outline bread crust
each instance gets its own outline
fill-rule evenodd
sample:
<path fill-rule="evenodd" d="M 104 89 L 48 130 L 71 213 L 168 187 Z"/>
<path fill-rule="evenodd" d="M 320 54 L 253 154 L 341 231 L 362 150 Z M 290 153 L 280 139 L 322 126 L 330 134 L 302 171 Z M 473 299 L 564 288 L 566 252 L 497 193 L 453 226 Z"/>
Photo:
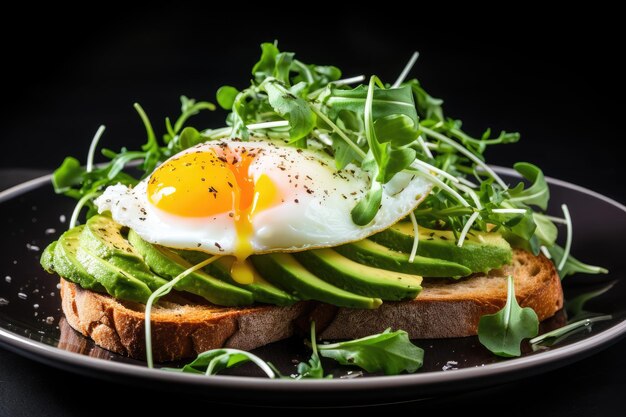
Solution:
<path fill-rule="evenodd" d="M 339 308 L 320 303 L 301 302 L 289 307 L 267 306 L 255 306 L 243 308 L 226 308 L 206 304 L 166 301 L 152 310 L 154 361 L 165 362 L 196 356 L 200 352 L 221 347 L 229 347 L 248 350 L 290 337 L 296 329 L 296 323 L 316 319 L 320 339 L 358 338 L 382 331 L 389 327 L 406 330 L 411 338 L 447 338 L 476 335 L 479 318 L 485 314 L 493 314 L 504 306 L 507 294 L 506 277 L 513 274 L 515 282 L 516 297 L 521 306 L 533 308 L 541 321 L 552 316 L 563 307 L 563 295 L 560 279 L 553 263 L 542 255 L 537 256 L 515 249 L 512 264 L 488 274 L 477 274 L 461 280 L 431 279 L 424 282 L 424 289 L 414 301 L 386 302 L 376 310 Z M 84 289 L 61 278 L 62 308 L 71 327 L 94 340 L 97 345 L 117 353 L 140 359 L 145 357 L 144 308 L 142 304 L 118 301 L 109 296 Z"/>

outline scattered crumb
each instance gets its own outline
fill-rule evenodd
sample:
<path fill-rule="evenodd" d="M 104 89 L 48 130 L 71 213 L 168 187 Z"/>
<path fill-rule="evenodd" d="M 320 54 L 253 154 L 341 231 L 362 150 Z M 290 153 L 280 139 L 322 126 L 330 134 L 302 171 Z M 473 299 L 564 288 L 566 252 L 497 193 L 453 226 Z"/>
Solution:
<path fill-rule="evenodd" d="M 443 371 L 453 370 L 457 370 L 458 369 L 457 364 L 458 366 L 458 362 L 456 361 L 447 361 L 445 365 L 442 368 Z"/>
<path fill-rule="evenodd" d="M 0 297 L 0 307 L 3 306 L 5 306 L 9 304 L 9 301 L 7 299 L 3 298 Z"/>
<path fill-rule="evenodd" d="M 54 323 L 54 317 L 50 316 L 48 316 L 45 320 L 46 324 L 49 324 L 50 325 Z"/>

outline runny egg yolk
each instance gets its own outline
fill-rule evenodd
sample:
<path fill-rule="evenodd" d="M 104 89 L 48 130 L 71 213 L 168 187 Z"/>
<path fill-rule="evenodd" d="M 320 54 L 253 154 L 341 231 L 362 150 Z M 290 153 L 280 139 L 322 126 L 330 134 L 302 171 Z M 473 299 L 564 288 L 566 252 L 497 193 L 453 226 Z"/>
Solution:
<path fill-rule="evenodd" d="M 233 218 L 236 232 L 236 240 L 234 254 L 236 259 L 231 268 L 231 275 L 235 281 L 245 284 L 253 282 L 254 274 L 246 260 L 254 251 L 250 241 L 254 231 L 252 221 L 254 214 L 273 206 L 280 201 L 279 190 L 269 177 L 263 173 L 255 182 L 249 172 L 250 165 L 257 155 L 244 149 L 240 152 L 235 152 L 226 146 L 205 151 L 188 153 L 167 161 L 154 171 L 148 183 L 148 199 L 156 207 L 170 214 L 192 218 L 204 218 L 226 213 Z"/>

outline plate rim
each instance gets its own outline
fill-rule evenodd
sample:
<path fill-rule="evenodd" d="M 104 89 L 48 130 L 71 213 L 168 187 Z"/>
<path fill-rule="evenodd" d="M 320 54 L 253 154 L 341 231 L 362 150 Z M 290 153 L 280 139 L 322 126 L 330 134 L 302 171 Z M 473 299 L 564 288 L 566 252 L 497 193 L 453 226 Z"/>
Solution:
<path fill-rule="evenodd" d="M 7 348 L 13 352 L 50 365 L 80 373 L 85 373 L 90 370 L 108 375 L 129 376 L 155 382 L 172 382 L 180 384 L 226 389 L 277 391 L 284 391 L 287 386 L 289 390 L 301 393 L 314 393 L 332 390 L 336 392 L 359 390 L 386 390 L 396 388 L 435 386 L 462 381 L 473 382 L 496 377 L 503 379 L 517 371 L 525 371 L 529 374 L 538 373 L 545 369 L 552 369 L 573 361 L 577 357 L 590 355 L 595 351 L 608 346 L 626 335 L 626 318 L 608 329 L 590 337 L 563 347 L 533 355 L 485 365 L 445 372 L 430 372 L 391 376 L 379 376 L 349 379 L 300 380 L 296 383 L 291 380 L 216 375 L 209 378 L 199 375 L 168 372 L 130 364 L 110 361 L 64 350 L 25 337 L 4 329 L 0 329 L 0 346 Z M 47 174 L 16 185 L 0 192 L 0 203 L 14 198 L 51 181 L 53 174 Z M 551 177 L 545 176 L 547 182 L 594 197 L 611 205 L 626 213 L 626 206 L 611 198 L 582 186 Z M 507 175 L 521 177 L 519 173 L 512 168 L 490 165 L 496 172 Z"/>

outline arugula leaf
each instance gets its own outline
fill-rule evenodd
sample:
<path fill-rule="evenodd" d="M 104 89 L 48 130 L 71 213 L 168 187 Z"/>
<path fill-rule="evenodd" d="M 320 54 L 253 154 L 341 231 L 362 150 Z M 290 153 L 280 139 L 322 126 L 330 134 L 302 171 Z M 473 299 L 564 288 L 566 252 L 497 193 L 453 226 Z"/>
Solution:
<path fill-rule="evenodd" d="M 413 123 L 413 127 L 417 129 L 419 121 L 413 98 L 412 92 L 409 86 L 394 88 L 377 88 L 373 90 L 373 94 L 371 107 L 373 120 L 377 120 L 387 116 L 398 115 L 406 115 Z M 325 92 L 320 95 L 319 100 L 327 108 L 329 117 L 333 120 L 337 118 L 339 113 L 343 111 L 348 111 L 352 112 L 361 118 L 364 118 L 366 103 L 369 90 L 368 86 L 362 85 L 355 88 L 347 90 L 341 87 L 330 85 Z M 370 83 L 380 81 L 376 76 Z M 387 141 L 393 141 L 393 138 L 383 138 Z"/>
<path fill-rule="evenodd" d="M 531 338 L 537 335 L 539 322 L 536 313 L 529 307 L 521 308 L 517 302 L 514 289 L 513 276 L 508 276 L 507 299 L 505 306 L 498 312 L 494 314 L 482 316 L 479 321 L 478 330 L 478 335 L 480 343 L 496 355 L 506 357 L 521 356 L 520 344 L 523 339 Z"/>
<path fill-rule="evenodd" d="M 407 145 L 407 137 L 412 137 L 411 142 L 417 138 L 417 116 L 413 119 L 404 113 L 390 113 L 390 108 L 399 104 L 388 105 L 378 110 L 381 117 L 375 122 L 374 117 L 375 84 L 382 85 L 377 77 L 372 76 L 368 87 L 363 113 L 365 129 L 365 135 L 368 143 L 371 156 L 376 165 L 375 169 L 367 166 L 365 160 L 362 167 L 370 172 L 371 182 L 371 187 L 362 200 L 353 208 L 351 215 L 354 223 L 358 225 L 367 225 L 373 220 L 379 210 L 383 191 L 382 184 L 391 180 L 394 175 L 410 166 L 416 156 L 416 151 L 411 148 L 398 148 L 394 147 Z M 376 123 L 380 123 L 379 132 L 396 136 L 386 136 L 381 144 L 377 135 Z M 413 103 L 410 107 L 415 110 Z"/>
<path fill-rule="evenodd" d="M 268 99 L 270 104 L 276 112 L 278 114 L 288 120 L 290 128 L 289 133 L 291 142 L 297 142 L 309 135 L 315 126 L 316 119 L 315 115 L 308 104 L 301 98 L 295 95 L 277 80 L 270 78 L 264 82 L 262 86 L 268 94 Z M 307 146 L 305 141 L 298 144 L 302 147 Z"/>
<path fill-rule="evenodd" d="M 584 309 L 585 304 L 592 299 L 605 293 L 615 285 L 616 281 L 614 281 L 607 285 L 595 290 L 583 293 L 570 300 L 566 300 L 565 305 L 566 310 L 570 317 L 569 321 L 574 321 L 589 317 L 596 314 L 585 310 Z"/>
<path fill-rule="evenodd" d="M 275 63 L 274 76 L 276 79 L 284 84 L 289 85 L 290 81 L 289 77 L 294 55 L 294 53 L 288 52 L 281 52 L 276 55 Z"/>
<path fill-rule="evenodd" d="M 331 358 L 344 365 L 356 365 L 370 372 L 383 372 L 387 375 L 396 375 L 402 372 L 414 373 L 422 366 L 424 350 L 411 343 L 406 332 L 402 330 L 392 332 L 390 328 L 381 333 L 355 340 L 318 346 L 319 354 L 324 357 Z"/>
<path fill-rule="evenodd" d="M 408 145 L 414 142 L 418 136 L 418 130 L 417 126 L 411 118 L 404 114 L 393 114 L 377 119 L 374 123 L 374 128 L 377 138 L 389 138 L 388 143 L 393 143 L 394 145 L 399 147 Z"/>
<path fill-rule="evenodd" d="M 539 240 L 541 244 L 548 247 L 552 246 L 555 242 L 558 236 L 558 230 L 555 224 L 546 216 L 540 213 L 532 213 L 534 221 L 536 225 L 535 234 Z"/>
<path fill-rule="evenodd" d="M 443 121 L 444 117 L 442 108 L 443 100 L 430 96 L 422 87 L 417 79 L 413 79 L 403 84 L 410 86 L 414 95 L 419 115 L 425 119 L 430 119 L 437 122 Z"/>
<path fill-rule="evenodd" d="M 525 190 L 522 183 L 518 184 L 514 189 L 510 190 L 511 197 L 510 201 L 515 202 L 521 202 L 527 205 L 535 205 L 546 211 L 548 202 L 550 197 L 549 188 L 541 169 L 532 164 L 524 162 L 519 162 L 514 165 L 514 169 L 520 173 L 523 177 L 533 184 Z"/>
<path fill-rule="evenodd" d="M 52 182 L 56 193 L 64 193 L 70 190 L 72 186 L 80 185 L 83 180 L 83 176 L 86 171 L 81 165 L 79 161 L 74 157 L 68 156 L 64 160 L 60 167 L 55 170 L 52 177 Z"/>
<path fill-rule="evenodd" d="M 354 162 L 358 160 L 358 155 L 353 148 L 349 145 L 338 135 L 335 133 L 331 135 L 332 144 L 332 148 L 334 153 L 335 161 L 335 165 L 337 170 L 341 170 L 345 168 L 348 164 Z"/>
<path fill-rule="evenodd" d="M 279 53 L 277 46 L 273 43 L 263 43 L 261 45 L 262 53 L 259 61 L 254 66 L 252 69 L 252 74 L 258 84 L 262 83 L 266 78 L 274 76 L 274 70 L 276 66 L 276 58 Z"/>
<path fill-rule="evenodd" d="M 498 219 L 497 223 L 507 228 L 511 233 L 520 237 L 525 240 L 529 241 L 534 237 L 536 230 L 536 224 L 534 220 L 533 211 L 528 208 L 524 214 L 520 215 L 515 215 L 506 217 L 499 214 L 491 215 L 490 220 Z M 502 203 L 503 208 L 507 206 Z"/>
<path fill-rule="evenodd" d="M 569 275 L 572 275 L 576 273 L 597 274 L 607 274 L 608 270 L 602 267 L 586 264 L 569 255 L 562 270 L 559 271 L 559 274 L 562 279 Z M 552 257 L 553 262 L 557 265 L 561 262 L 564 254 L 564 249 L 558 245 L 554 245 L 548 248 L 548 250 Z"/>
<path fill-rule="evenodd" d="M 352 221 L 357 225 L 363 226 L 368 224 L 372 221 L 379 209 L 382 199 L 383 188 L 379 181 L 372 180 L 372 185 L 363 198 L 356 205 L 351 212 Z"/>

